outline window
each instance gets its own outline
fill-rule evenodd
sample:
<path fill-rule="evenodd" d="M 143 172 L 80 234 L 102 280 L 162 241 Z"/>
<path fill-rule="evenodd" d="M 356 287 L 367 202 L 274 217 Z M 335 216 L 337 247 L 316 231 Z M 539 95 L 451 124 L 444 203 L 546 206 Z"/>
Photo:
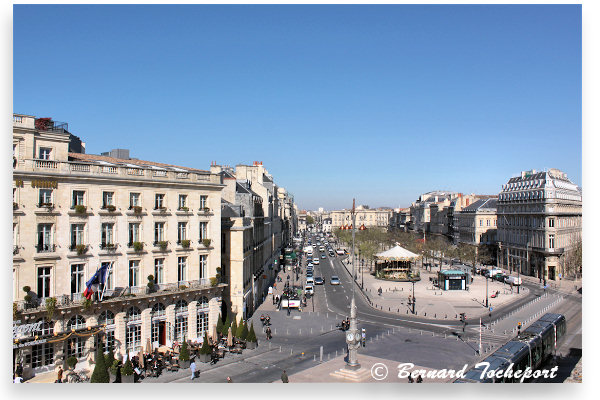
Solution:
<path fill-rule="evenodd" d="M 129 240 L 128 244 L 131 248 L 135 242 L 140 242 L 140 223 L 130 223 L 129 226 Z"/>
<path fill-rule="evenodd" d="M 79 294 L 83 293 L 84 289 L 84 264 L 72 264 L 71 267 L 71 294 Z"/>
<path fill-rule="evenodd" d="M 141 325 L 135 324 L 137 325 L 128 325 L 126 331 L 126 346 L 127 352 L 139 351 L 141 347 Z"/>
<path fill-rule="evenodd" d="M 141 323 L 141 313 L 138 307 L 130 307 L 127 312 L 126 315 L 126 322 L 129 323 L 134 323 L 138 322 Z"/>
<path fill-rule="evenodd" d="M 155 197 L 155 209 L 160 209 L 165 208 L 165 203 L 164 199 L 165 195 L 163 194 L 156 194 Z"/>
<path fill-rule="evenodd" d="M 36 368 L 46 366 L 53 366 L 54 362 L 54 343 L 45 343 L 32 346 L 31 361 L 32 368 Z"/>
<path fill-rule="evenodd" d="M 131 194 L 130 192 L 130 205 L 129 207 L 130 209 L 136 206 L 141 206 L 140 195 L 140 193 L 136 193 L 132 192 Z"/>
<path fill-rule="evenodd" d="M 114 266 L 113 262 L 103 262 L 101 263 L 102 267 L 106 266 L 107 270 L 106 284 L 106 289 L 110 289 L 110 290 L 114 289 Z"/>
<path fill-rule="evenodd" d="M 155 235 L 155 242 L 165 241 L 164 240 L 164 231 L 165 223 L 163 222 L 156 222 L 155 225 L 154 233 Z"/>
<path fill-rule="evenodd" d="M 152 312 L 154 313 L 153 317 L 157 317 L 166 316 L 166 310 L 165 306 L 161 303 L 156 303 L 152 308 Z"/>
<path fill-rule="evenodd" d="M 49 252 L 54 251 L 52 236 L 53 224 L 38 224 L 38 237 L 37 252 Z"/>
<path fill-rule="evenodd" d="M 187 208 L 187 195 L 179 195 L 179 198 L 178 207 L 180 210 L 183 209 Z"/>
<path fill-rule="evenodd" d="M 111 349 L 115 350 L 115 320 L 114 313 L 108 310 L 101 313 L 98 319 L 98 323 L 101 325 L 106 325 L 104 333 L 102 337 L 104 348 L 107 352 Z"/>
<path fill-rule="evenodd" d="M 207 255 L 200 255 L 199 258 L 199 274 L 200 274 L 199 278 L 200 280 L 208 278 L 207 273 Z"/>
<path fill-rule="evenodd" d="M 208 333 L 208 325 L 209 305 L 207 297 L 201 297 L 197 302 L 197 322 L 196 326 L 197 336 L 199 337 L 203 336 L 205 332 Z"/>
<path fill-rule="evenodd" d="M 47 206 L 51 206 L 52 204 L 52 189 L 40 189 L 39 192 L 39 205 L 40 207 Z"/>
<path fill-rule="evenodd" d="M 202 195 L 200 197 L 200 209 L 208 208 L 208 196 Z"/>
<path fill-rule="evenodd" d="M 490 220 L 488 220 L 490 219 L 486 220 L 487 224 L 487 226 L 490 226 Z"/>
<path fill-rule="evenodd" d="M 101 247 L 105 248 L 108 245 L 114 245 L 114 223 L 102 223 L 101 232 Z"/>
<path fill-rule="evenodd" d="M 130 260 L 129 265 L 129 286 L 134 287 L 138 286 L 139 282 L 139 265 L 140 261 L 138 260 Z"/>
<path fill-rule="evenodd" d="M 188 325 L 188 320 L 187 316 L 188 310 L 188 306 L 187 302 L 183 300 L 179 300 L 176 304 L 175 311 L 176 316 L 175 321 L 175 340 L 181 343 L 184 341 L 187 335 Z"/>
<path fill-rule="evenodd" d="M 164 258 L 158 258 L 156 259 L 155 260 L 155 267 L 154 271 L 155 281 L 156 284 L 160 284 L 164 283 Z"/>
<path fill-rule="evenodd" d="M 555 238 L 554 234 L 550 234 L 549 236 L 548 243 L 548 248 L 550 249 L 554 249 L 554 242 Z"/>
<path fill-rule="evenodd" d="M 51 160 L 52 150 L 51 148 L 41 147 L 40 146 L 39 155 L 39 159 L 46 160 Z"/>
<path fill-rule="evenodd" d="M 101 313 L 98 319 L 98 323 L 101 325 L 105 325 L 109 326 L 115 324 L 115 317 L 113 312 L 109 310 L 108 310 Z"/>
<path fill-rule="evenodd" d="M 187 257 L 178 257 L 178 282 L 182 282 L 186 281 L 187 263 Z"/>
<path fill-rule="evenodd" d="M 201 241 L 208 238 L 208 232 L 207 227 L 208 223 L 206 222 L 200 222 L 199 229 L 199 241 Z"/>
<path fill-rule="evenodd" d="M 71 224 L 71 250 L 76 250 L 77 245 L 83 245 L 85 244 L 84 239 L 84 232 L 85 224 Z"/>
<path fill-rule="evenodd" d="M 107 208 L 107 206 L 114 206 L 114 192 L 103 192 L 103 203 L 102 208 Z"/>
<path fill-rule="evenodd" d="M 85 193 L 84 191 L 73 191 L 72 202 L 72 207 L 70 208 L 75 208 L 75 206 L 80 205 L 84 205 L 84 201 Z"/>
<path fill-rule="evenodd" d="M 67 324 L 67 329 L 68 331 L 77 330 L 85 328 L 85 320 L 82 316 L 78 315 L 74 315 L 76 316 L 71 317 Z"/>
<path fill-rule="evenodd" d="M 185 222 L 178 222 L 178 244 L 180 244 L 182 240 L 186 240 L 187 238 L 186 232 L 187 230 L 187 223 Z"/>
<path fill-rule="evenodd" d="M 479 220 L 479 226 L 483 226 L 483 220 Z"/>
<path fill-rule="evenodd" d="M 554 222 L 554 218 L 549 218 L 548 221 L 548 227 L 553 227 L 555 226 Z"/>

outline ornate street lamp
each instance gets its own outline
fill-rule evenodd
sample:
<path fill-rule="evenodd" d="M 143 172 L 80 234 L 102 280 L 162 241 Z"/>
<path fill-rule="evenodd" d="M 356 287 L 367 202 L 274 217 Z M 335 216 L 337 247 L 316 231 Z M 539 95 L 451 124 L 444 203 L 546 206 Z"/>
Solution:
<path fill-rule="evenodd" d="M 357 351 L 360 346 L 360 335 L 357 327 L 355 297 L 355 282 L 352 282 L 352 296 L 350 308 L 350 327 L 346 332 L 346 340 L 348 348 L 348 360 L 344 369 L 355 371 L 361 368 L 357 358 Z M 355 264 L 354 255 L 356 223 L 355 218 L 355 201 L 353 198 L 352 219 L 352 250 L 351 254 L 352 264 L 352 276 L 354 281 L 355 271 Z"/>

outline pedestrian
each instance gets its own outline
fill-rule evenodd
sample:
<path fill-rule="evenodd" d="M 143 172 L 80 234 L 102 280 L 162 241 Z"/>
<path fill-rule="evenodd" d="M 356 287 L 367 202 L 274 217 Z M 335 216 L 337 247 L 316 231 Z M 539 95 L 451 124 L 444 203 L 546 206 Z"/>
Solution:
<path fill-rule="evenodd" d="M 227 383 L 233 383 L 232 378 L 228 376 L 227 379 Z"/>
<path fill-rule="evenodd" d="M 283 370 L 283 372 L 281 376 L 282 383 L 289 383 L 289 381 L 288 377 L 286 373 L 286 370 Z"/>
<path fill-rule="evenodd" d="M 421 383 L 423 382 L 422 375 L 418 375 L 416 383 L 417 381 L 417 383 Z"/>
<path fill-rule="evenodd" d="M 15 383 L 22 383 L 23 380 L 21 376 L 17 375 L 15 375 L 14 382 Z"/>
<path fill-rule="evenodd" d="M 410 383 L 414 383 L 414 380 L 411 373 L 410 375 L 409 373 L 408 378 L 408 382 Z"/>
<path fill-rule="evenodd" d="M 57 383 L 62 383 L 63 370 L 61 366 L 59 366 L 59 368 L 57 372 Z"/>
<path fill-rule="evenodd" d="M 191 375 L 191 380 L 195 380 L 194 379 L 196 375 L 196 365 L 195 361 L 196 360 L 192 361 L 190 365 Z"/>

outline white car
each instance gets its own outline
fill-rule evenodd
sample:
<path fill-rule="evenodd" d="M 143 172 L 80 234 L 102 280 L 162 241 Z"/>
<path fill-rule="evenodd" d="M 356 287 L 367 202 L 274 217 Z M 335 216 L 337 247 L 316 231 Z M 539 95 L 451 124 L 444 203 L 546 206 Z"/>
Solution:
<path fill-rule="evenodd" d="M 308 263 L 307 267 L 313 267 L 314 266 L 312 262 Z"/>
<path fill-rule="evenodd" d="M 304 289 L 305 294 L 308 294 L 313 295 L 314 293 L 314 289 L 312 285 L 309 285 L 307 284 Z"/>
<path fill-rule="evenodd" d="M 340 285 L 340 281 L 338 277 L 336 276 L 332 276 L 330 280 L 330 284 L 333 285 Z"/>
<path fill-rule="evenodd" d="M 310 285 L 313 286 L 314 284 L 314 278 L 312 277 L 307 277 L 306 280 L 306 285 Z"/>
<path fill-rule="evenodd" d="M 319 265 L 320 263 L 319 259 L 317 258 L 318 259 L 314 259 L 313 262 L 314 265 Z"/>

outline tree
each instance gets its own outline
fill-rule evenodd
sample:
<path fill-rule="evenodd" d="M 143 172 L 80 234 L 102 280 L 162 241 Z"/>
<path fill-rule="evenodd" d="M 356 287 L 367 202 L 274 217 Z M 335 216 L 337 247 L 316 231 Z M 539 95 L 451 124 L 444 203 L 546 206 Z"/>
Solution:
<path fill-rule="evenodd" d="M 129 357 L 127 357 L 127 359 L 125 363 L 121 369 L 121 374 L 124 376 L 129 376 L 133 375 L 133 368 L 132 363 Z"/>
<path fill-rule="evenodd" d="M 565 253 L 564 260 L 564 265 L 565 275 L 576 278 L 582 274 L 582 240 L 578 239 L 575 243 L 573 247 Z"/>
<path fill-rule="evenodd" d="M 201 347 L 199 351 L 200 354 L 211 354 L 212 352 L 212 350 L 208 343 L 208 337 L 206 332 L 205 331 L 204 338 L 204 339 Z"/>
<path fill-rule="evenodd" d="M 105 362 L 105 358 L 103 349 L 103 345 L 102 341 L 99 341 L 96 351 L 96 363 L 91 378 L 91 383 L 109 383 L 110 381 L 109 375 L 107 369 Z"/>
<path fill-rule="evenodd" d="M 179 353 L 179 360 L 182 361 L 189 361 L 190 359 L 190 353 L 188 347 L 187 341 L 185 340 L 184 340 Z"/>
<path fill-rule="evenodd" d="M 221 314 L 220 313 L 217 322 L 217 332 L 222 333 L 223 329 L 223 322 Z"/>
<path fill-rule="evenodd" d="M 109 346 L 109 351 L 105 356 L 105 364 L 107 368 L 110 368 L 113 364 L 115 360 L 114 353 L 112 347 L 113 346 Z"/>
<path fill-rule="evenodd" d="M 245 321 L 244 320 L 242 333 L 240 339 L 245 340 L 246 340 L 249 333 L 247 323 L 247 321 Z"/>
<path fill-rule="evenodd" d="M 251 323 L 251 325 L 250 329 L 246 338 L 247 342 L 257 342 L 257 340 L 255 332 L 253 327 L 253 323 Z"/>
<path fill-rule="evenodd" d="M 231 320 L 229 315 L 228 315 L 224 324 L 221 332 L 223 336 L 227 336 L 229 328 L 231 325 Z"/>
<path fill-rule="evenodd" d="M 231 325 L 231 329 L 232 335 L 235 337 L 239 337 L 236 334 L 238 329 L 236 321 L 236 320 L 235 316 Z M 240 326 L 241 324 L 243 322 L 240 322 Z"/>
<path fill-rule="evenodd" d="M 241 340 L 244 340 L 243 333 L 244 321 L 240 319 L 240 323 L 238 327 L 237 325 L 236 331 L 234 333 L 235 337 L 236 337 Z"/>
<path fill-rule="evenodd" d="M 315 224 L 313 223 L 315 222 L 313 217 L 309 215 L 307 215 L 306 220 L 307 225 Z"/>

